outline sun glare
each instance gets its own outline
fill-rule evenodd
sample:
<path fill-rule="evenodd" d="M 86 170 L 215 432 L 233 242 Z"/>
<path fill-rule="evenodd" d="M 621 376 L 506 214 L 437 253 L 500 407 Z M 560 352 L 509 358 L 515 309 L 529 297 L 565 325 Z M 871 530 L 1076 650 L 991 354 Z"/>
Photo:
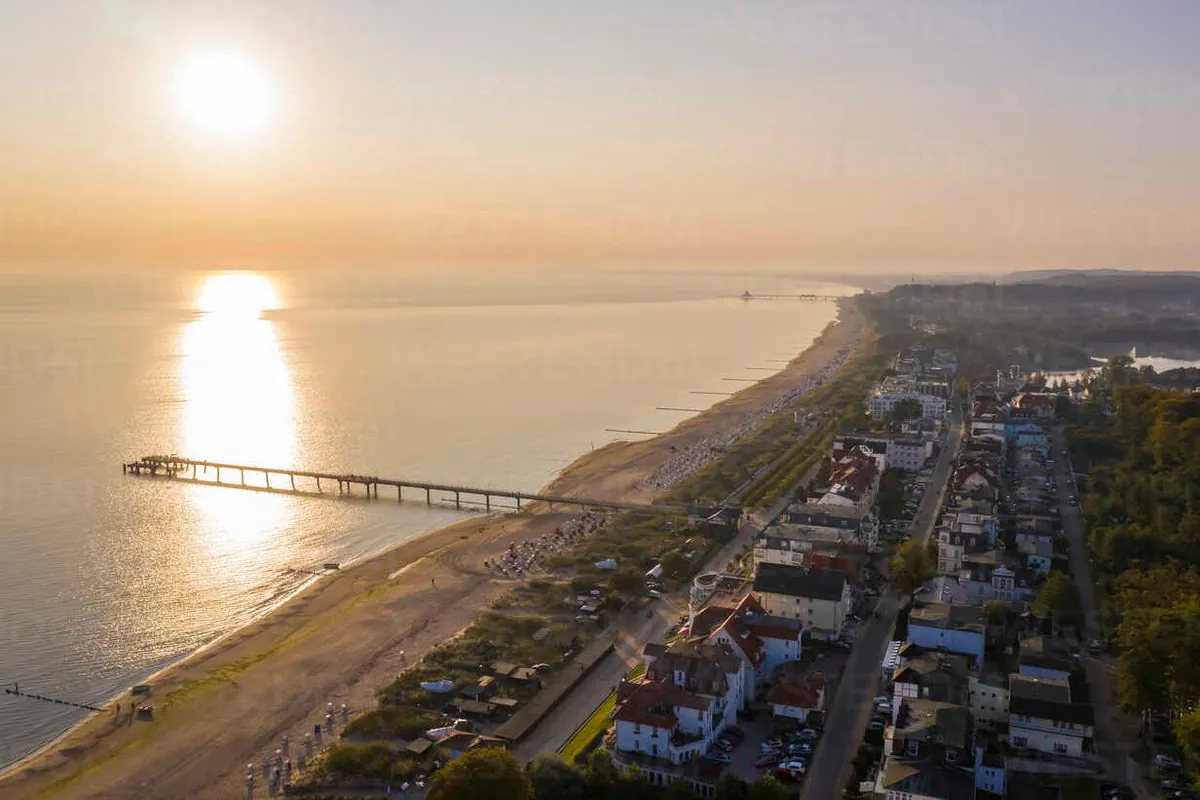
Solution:
<path fill-rule="evenodd" d="M 179 80 L 179 97 L 184 111 L 193 122 L 212 133 L 231 135 L 246 133 L 261 127 L 270 111 L 271 99 L 269 87 L 264 75 L 251 63 L 238 56 L 230 54 L 209 54 L 195 58 L 185 65 Z"/>
<path fill-rule="evenodd" d="M 196 303 L 197 310 L 208 316 L 226 318 L 255 319 L 261 316 L 263 312 L 279 308 L 279 297 L 271 281 L 264 275 L 253 273 L 235 273 L 212 274 L 206 278 L 200 290 Z"/>

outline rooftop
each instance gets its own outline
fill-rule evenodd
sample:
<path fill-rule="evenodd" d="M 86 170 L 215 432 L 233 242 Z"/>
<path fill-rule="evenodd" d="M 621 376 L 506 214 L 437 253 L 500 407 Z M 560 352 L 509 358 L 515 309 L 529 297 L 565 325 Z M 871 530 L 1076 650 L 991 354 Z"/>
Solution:
<path fill-rule="evenodd" d="M 983 608 L 975 605 L 964 605 L 935 602 L 912 609 L 910 613 L 910 624 L 916 624 L 951 629 L 984 631 L 985 616 Z"/>
<path fill-rule="evenodd" d="M 895 737 L 902 740 L 915 740 L 940 743 L 955 747 L 968 748 L 970 744 L 969 737 L 970 730 L 968 709 L 961 704 L 921 699 L 904 699 L 895 726 Z"/>
<path fill-rule="evenodd" d="M 841 600 L 846 584 L 846 576 L 843 572 L 815 567 L 762 563 L 757 566 L 753 588 L 757 592 L 767 592 L 792 596 L 818 599 L 835 602 Z"/>
<path fill-rule="evenodd" d="M 972 800 L 976 797 L 974 780 L 971 774 L 960 770 L 952 769 L 931 760 L 908 760 L 889 756 L 880 779 L 881 788 L 886 792 L 896 792 L 919 796 L 943 798 L 947 800 Z"/>

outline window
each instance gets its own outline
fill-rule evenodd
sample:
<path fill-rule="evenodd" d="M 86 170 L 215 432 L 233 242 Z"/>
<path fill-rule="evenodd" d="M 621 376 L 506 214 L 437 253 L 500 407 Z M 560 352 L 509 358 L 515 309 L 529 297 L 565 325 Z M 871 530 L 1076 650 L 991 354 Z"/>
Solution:
<path fill-rule="evenodd" d="M 1053 748 L 1055 753 L 1062 754 L 1068 753 L 1068 748 L 1066 744 L 1058 742 L 1055 742 Z"/>
<path fill-rule="evenodd" d="M 945 753 L 945 759 L 946 763 L 951 764 L 956 764 L 957 753 L 953 750 L 947 750 Z"/>
<path fill-rule="evenodd" d="M 916 757 L 919 753 L 919 742 L 915 740 L 911 740 L 907 742 L 907 755 Z"/>
<path fill-rule="evenodd" d="M 1013 736 L 1011 738 L 1013 746 L 1022 747 L 1027 747 L 1027 738 L 1023 736 Z"/>

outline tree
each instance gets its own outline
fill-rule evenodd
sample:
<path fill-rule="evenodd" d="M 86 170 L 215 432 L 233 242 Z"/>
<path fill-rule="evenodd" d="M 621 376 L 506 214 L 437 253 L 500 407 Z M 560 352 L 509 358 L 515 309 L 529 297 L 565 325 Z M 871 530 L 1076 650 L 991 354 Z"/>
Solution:
<path fill-rule="evenodd" d="M 899 593 L 910 595 L 923 583 L 936 573 L 927 549 L 915 539 L 909 539 L 901 544 L 889 564 L 890 578 Z"/>
<path fill-rule="evenodd" d="M 1173 728 L 1179 743 L 1192 759 L 1200 755 L 1200 708 L 1181 715 L 1173 724 Z"/>
<path fill-rule="evenodd" d="M 890 416 L 893 421 L 900 423 L 908 420 L 919 419 L 923 416 L 923 409 L 921 403 L 915 399 L 905 398 L 896 402 L 893 406 Z"/>
<path fill-rule="evenodd" d="M 480 797 L 486 797 L 490 800 L 529 800 L 531 793 L 530 781 L 513 755 L 505 749 L 488 747 L 473 750 L 450 762 L 433 776 L 428 796 L 430 800 L 476 800 Z"/>
<path fill-rule="evenodd" d="M 772 775 L 768 773 L 763 775 L 749 787 L 748 800 L 789 800 L 789 794 L 784 786 Z"/>
<path fill-rule="evenodd" d="M 548 754 L 539 754 L 526 767 L 526 773 L 529 778 L 532 790 L 532 797 L 538 800 L 554 800 L 558 798 L 583 798 L 589 796 L 585 784 L 585 778 L 580 772 L 556 755 Z"/>
<path fill-rule="evenodd" d="M 619 773 L 608 750 L 599 748 L 589 754 L 584 774 L 585 781 L 591 791 L 591 796 L 596 797 L 601 796 L 598 790 L 612 788 L 618 781 Z"/>
<path fill-rule="evenodd" d="M 989 624 L 1000 625 L 1006 623 L 1007 619 L 1007 605 L 1002 601 L 998 600 L 994 600 L 986 603 L 984 607 L 985 616 Z"/>
<path fill-rule="evenodd" d="M 613 590 L 625 594 L 630 594 L 644 587 L 645 576 L 637 570 L 621 569 L 612 574 L 610 580 L 610 585 Z"/>
<path fill-rule="evenodd" d="M 1063 573 L 1053 570 L 1035 596 L 1033 605 L 1035 612 L 1044 617 L 1049 617 L 1058 622 L 1079 617 L 1079 598 L 1075 588 Z"/>
<path fill-rule="evenodd" d="M 747 800 L 749 787 L 743 780 L 731 772 L 725 772 L 715 785 L 713 800 Z"/>
<path fill-rule="evenodd" d="M 663 796 L 667 800 L 695 800 L 696 796 L 695 792 L 690 782 L 683 780 L 676 780 L 669 783 Z"/>

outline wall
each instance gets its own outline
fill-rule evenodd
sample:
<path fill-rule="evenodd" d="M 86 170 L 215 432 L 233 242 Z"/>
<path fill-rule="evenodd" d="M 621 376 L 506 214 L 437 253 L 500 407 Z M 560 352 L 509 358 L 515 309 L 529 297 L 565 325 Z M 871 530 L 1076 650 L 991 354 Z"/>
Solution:
<path fill-rule="evenodd" d="M 908 641 L 931 649 L 944 648 L 952 652 L 974 656 L 978 663 L 982 663 L 984 654 L 984 636 L 982 632 L 937 628 L 910 621 L 908 632 Z"/>
<path fill-rule="evenodd" d="M 1009 717 L 1009 693 L 1007 688 L 995 686 L 984 682 L 975 677 L 971 677 L 969 683 L 969 706 L 972 714 L 977 720 L 993 724 L 1000 722 L 1007 722 Z"/>
<path fill-rule="evenodd" d="M 669 733 L 666 729 L 643 725 L 638 726 L 633 723 L 619 720 L 616 724 L 616 743 L 617 749 L 627 752 L 639 752 L 666 758 L 669 752 Z"/>
<path fill-rule="evenodd" d="M 760 670 L 763 675 L 769 675 L 779 664 L 799 660 L 802 650 L 800 640 L 787 640 L 768 637 L 761 637 L 766 647 L 766 656 Z"/>
<path fill-rule="evenodd" d="M 760 591 L 756 595 L 766 611 L 779 616 L 802 620 L 806 626 L 819 628 L 840 634 L 847 609 L 842 602 L 834 602 L 813 598 L 798 598 L 793 596 Z"/>
<path fill-rule="evenodd" d="M 1010 742 L 1014 747 L 1024 747 L 1052 754 L 1078 757 L 1082 756 L 1082 743 L 1083 737 L 1079 735 L 1069 735 L 1064 732 L 1057 732 L 1022 727 L 1022 724 L 1011 721 L 1009 734 Z M 1065 752 L 1061 752 L 1055 749 L 1056 744 L 1061 745 L 1065 748 Z M 1049 725 L 1049 721 L 1042 721 L 1041 725 Z M 1021 736 L 1025 738 L 1025 744 L 1020 743 Z"/>

